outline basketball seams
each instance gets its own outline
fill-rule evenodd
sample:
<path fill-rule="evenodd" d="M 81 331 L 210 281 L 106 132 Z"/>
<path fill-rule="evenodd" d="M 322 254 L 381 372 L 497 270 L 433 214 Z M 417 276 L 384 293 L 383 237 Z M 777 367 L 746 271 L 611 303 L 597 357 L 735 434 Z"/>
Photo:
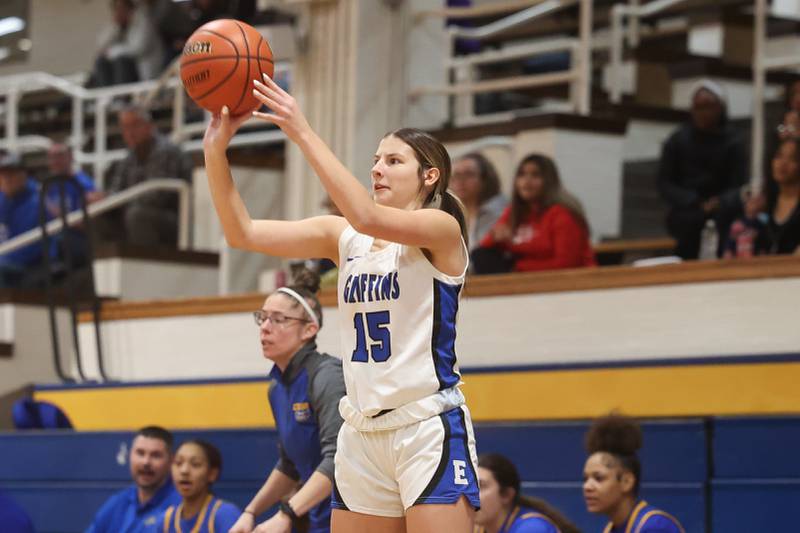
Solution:
<path fill-rule="evenodd" d="M 241 25 L 237 22 L 234 22 L 240 31 L 247 55 L 246 79 L 243 85 L 242 93 L 236 105 L 233 107 L 232 114 L 237 114 L 236 112 L 246 96 L 250 81 L 250 54 L 249 43 L 245 32 Z M 238 55 L 238 48 L 237 53 Z"/>
<path fill-rule="evenodd" d="M 228 59 L 242 58 L 246 56 L 238 55 L 216 55 L 212 57 L 202 58 L 193 59 L 185 62 L 180 66 L 184 67 L 199 63 L 218 60 Z M 270 63 L 274 64 L 273 60 L 265 58 L 260 58 L 261 60 L 270 62 Z M 252 59 L 257 59 L 259 58 L 252 56 L 248 56 Z"/>
<path fill-rule="evenodd" d="M 190 92 L 189 96 L 203 107 L 217 111 L 220 106 L 227 104 L 233 114 L 238 114 L 253 101 L 253 105 L 258 104 L 254 97 L 248 99 L 247 94 L 252 78 L 274 71 L 275 62 L 268 44 L 262 35 L 246 24 L 230 19 L 210 23 L 213 28 L 198 28 L 189 41 L 196 46 L 201 43 L 210 41 L 217 51 L 216 55 L 202 48 L 198 48 L 198 52 L 205 52 L 206 57 L 191 57 L 193 53 L 186 53 L 181 59 L 181 76 L 188 93 L 187 83 L 194 86 L 196 94 Z M 215 84 L 211 88 L 202 88 L 209 81 Z M 268 57 L 262 56 L 262 45 Z M 231 51 L 224 50 L 227 45 Z M 231 70 L 224 70 L 227 65 Z M 235 99 L 235 104 L 228 103 Z M 250 45 L 257 43 L 256 48 Z M 246 67 L 243 73 L 241 67 Z M 197 83 L 204 78 L 203 83 Z M 219 59 L 222 63 L 214 62 Z M 236 42 L 237 37 L 241 42 Z M 254 62 L 257 68 L 253 68 Z"/>

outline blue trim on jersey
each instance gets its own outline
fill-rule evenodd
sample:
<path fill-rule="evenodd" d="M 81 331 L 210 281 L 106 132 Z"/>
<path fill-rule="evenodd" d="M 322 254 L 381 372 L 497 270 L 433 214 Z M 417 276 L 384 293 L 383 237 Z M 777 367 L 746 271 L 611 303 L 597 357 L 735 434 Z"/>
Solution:
<path fill-rule="evenodd" d="M 442 454 L 439 465 L 430 481 L 413 505 L 426 504 L 451 504 L 456 502 L 464 495 L 470 504 L 476 509 L 480 508 L 479 488 L 477 478 L 468 445 L 468 433 L 463 409 L 458 407 L 439 415 L 444 431 Z"/>
<path fill-rule="evenodd" d="M 333 488 L 330 500 L 331 508 L 334 509 L 339 509 L 349 511 L 349 509 L 343 500 L 336 484 L 335 479 L 333 483 Z"/>
<path fill-rule="evenodd" d="M 455 350 L 456 328 L 456 317 L 458 310 L 458 299 L 462 285 L 449 285 L 433 279 L 433 309 L 434 319 L 432 331 L 432 351 L 436 373 L 439 384 L 439 390 L 448 389 L 458 384 L 460 380 L 459 376 L 455 371 L 456 357 Z"/>

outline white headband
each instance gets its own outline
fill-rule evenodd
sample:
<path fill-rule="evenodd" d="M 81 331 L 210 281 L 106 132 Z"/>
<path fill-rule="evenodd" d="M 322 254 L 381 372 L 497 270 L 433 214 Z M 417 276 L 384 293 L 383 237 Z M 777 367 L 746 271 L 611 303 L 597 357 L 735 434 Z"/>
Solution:
<path fill-rule="evenodd" d="M 320 327 L 319 321 L 316 315 L 313 311 L 311 307 L 307 302 L 305 298 L 295 291 L 287 287 L 280 287 L 276 292 L 284 293 L 290 296 L 299 302 L 303 307 L 313 322 L 317 327 Z"/>

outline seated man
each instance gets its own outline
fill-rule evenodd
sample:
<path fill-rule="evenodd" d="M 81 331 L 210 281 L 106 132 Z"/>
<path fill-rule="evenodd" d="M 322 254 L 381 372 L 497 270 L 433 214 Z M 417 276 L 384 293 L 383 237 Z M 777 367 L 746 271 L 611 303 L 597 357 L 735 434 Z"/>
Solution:
<path fill-rule="evenodd" d="M 158 133 L 149 113 L 145 108 L 131 105 L 120 111 L 118 118 L 124 141 L 129 150 L 128 156 L 113 167 L 107 179 L 107 193 L 116 193 L 150 179 L 159 178 L 178 178 L 189 182 L 191 178 L 191 160 L 180 148 Z M 118 221 L 126 242 L 142 246 L 176 246 L 178 231 L 178 207 L 177 195 L 173 192 L 156 192 L 133 201 L 123 208 L 122 221 Z M 120 235 L 116 232 L 109 237 L 118 239 Z"/>
<path fill-rule="evenodd" d="M 29 178 L 19 156 L 11 153 L 2 153 L 0 157 L 0 244 L 39 226 L 39 189 L 35 181 Z M 23 283 L 24 275 L 40 265 L 42 260 L 42 243 L 35 242 L 0 256 L 0 288 L 18 287 Z"/>
<path fill-rule="evenodd" d="M 138 533 L 154 527 L 158 516 L 170 506 L 181 504 L 181 499 L 169 476 L 172 460 L 173 437 L 171 433 L 165 429 L 157 426 L 149 426 L 139 430 L 132 443 L 129 457 L 130 469 L 134 484 L 111 496 L 99 510 L 86 533 Z"/>

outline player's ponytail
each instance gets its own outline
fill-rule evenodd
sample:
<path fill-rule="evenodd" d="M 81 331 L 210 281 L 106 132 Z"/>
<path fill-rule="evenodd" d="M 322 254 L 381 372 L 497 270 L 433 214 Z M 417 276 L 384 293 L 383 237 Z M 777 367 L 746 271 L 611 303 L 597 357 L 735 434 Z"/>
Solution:
<path fill-rule="evenodd" d="M 412 128 L 402 128 L 389 133 L 384 137 L 393 136 L 399 139 L 411 147 L 420 165 L 419 172 L 420 180 L 424 179 L 424 173 L 428 170 L 435 168 L 439 170 L 439 178 L 433 190 L 428 192 L 422 204 L 426 208 L 433 208 L 442 210 L 454 217 L 459 225 L 463 239 L 469 246 L 466 220 L 464 208 L 460 201 L 448 189 L 452 167 L 450 157 L 444 145 L 432 136 L 424 131 Z"/>
<path fill-rule="evenodd" d="M 638 495 L 641 473 L 641 465 L 637 452 L 642 446 L 642 433 L 639 424 L 630 418 L 615 413 L 596 419 L 592 424 L 585 437 L 585 448 L 590 455 L 596 453 L 607 453 L 614 457 L 623 469 L 634 475 L 635 481 L 633 490 L 634 495 Z"/>

